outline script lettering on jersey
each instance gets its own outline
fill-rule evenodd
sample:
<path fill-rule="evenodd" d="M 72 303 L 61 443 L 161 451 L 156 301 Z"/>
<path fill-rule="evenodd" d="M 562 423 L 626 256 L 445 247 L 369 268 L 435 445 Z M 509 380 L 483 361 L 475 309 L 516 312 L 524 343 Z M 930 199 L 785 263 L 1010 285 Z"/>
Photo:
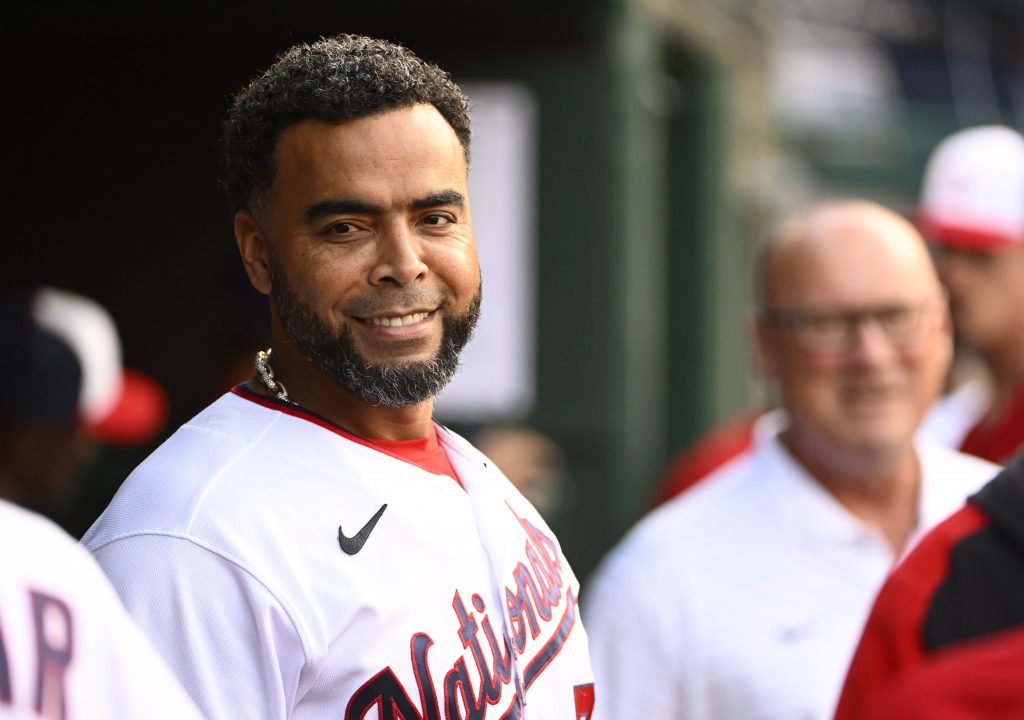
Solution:
<path fill-rule="evenodd" d="M 555 542 L 527 520 L 516 515 L 525 533 L 524 561 L 520 561 L 512 572 L 511 585 L 504 588 L 511 638 L 503 630 L 502 613 L 498 613 L 493 620 L 481 595 L 474 592 L 468 604 L 458 590 L 453 595 L 452 608 L 464 654 L 446 665 L 440 694 L 434 683 L 434 672 L 440 663 L 432 664 L 427 659 L 434 640 L 424 633 L 415 633 L 410 642 L 410 660 L 418 691 L 411 695 L 390 667 L 381 670 L 355 693 L 346 707 L 345 720 L 363 720 L 374 708 L 381 720 L 485 720 L 489 708 L 497 706 L 508 707 L 498 720 L 518 720 L 522 714 L 522 696 L 562 648 L 576 622 L 577 600 L 571 588 L 565 588 L 562 564 Z M 520 664 L 521 683 L 515 671 L 517 657 Z M 513 693 L 510 706 L 506 692 Z"/>
<path fill-rule="evenodd" d="M 27 596 L 32 610 L 34 634 L 36 647 L 35 690 L 32 707 L 37 716 L 51 720 L 64 720 L 67 712 L 65 690 L 65 673 L 73 657 L 73 628 L 71 611 L 62 600 L 47 594 L 30 590 Z M 13 706 L 18 699 L 14 697 L 11 676 L 11 659 L 8 654 L 2 626 L 0 626 L 0 708 Z M 28 702 L 22 701 L 19 706 L 27 706 Z"/>

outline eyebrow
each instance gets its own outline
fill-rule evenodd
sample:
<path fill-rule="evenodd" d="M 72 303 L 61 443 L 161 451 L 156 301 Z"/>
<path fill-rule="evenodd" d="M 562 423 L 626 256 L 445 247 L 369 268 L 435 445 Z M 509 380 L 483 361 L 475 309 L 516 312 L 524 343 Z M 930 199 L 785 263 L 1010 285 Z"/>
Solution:
<path fill-rule="evenodd" d="M 342 214 L 378 214 L 382 211 L 382 207 L 369 203 L 353 199 L 339 198 L 333 198 L 318 202 L 307 208 L 304 214 L 308 220 L 317 220 L 331 215 Z"/>
<path fill-rule="evenodd" d="M 410 205 L 411 209 L 423 209 L 435 206 L 444 205 L 452 205 L 461 208 L 465 207 L 465 198 L 461 193 L 453 189 L 449 189 L 434 193 L 413 201 Z"/>
<path fill-rule="evenodd" d="M 307 220 L 317 220 L 331 215 L 351 213 L 356 214 L 379 214 L 384 210 L 381 206 L 359 200 L 347 198 L 333 198 L 320 201 L 310 206 L 304 213 Z M 466 201 L 463 194 L 453 189 L 448 189 L 426 195 L 411 202 L 409 208 L 416 210 L 443 205 L 452 205 L 461 209 L 465 207 Z"/>

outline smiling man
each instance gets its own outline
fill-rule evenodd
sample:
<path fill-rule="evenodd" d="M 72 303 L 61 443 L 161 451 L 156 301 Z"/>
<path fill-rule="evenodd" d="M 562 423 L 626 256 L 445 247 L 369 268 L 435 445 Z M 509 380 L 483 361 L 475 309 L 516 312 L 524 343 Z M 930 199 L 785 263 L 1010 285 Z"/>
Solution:
<path fill-rule="evenodd" d="M 651 513 L 609 554 L 586 591 L 585 609 L 599 688 L 595 717 L 730 720 L 741 718 L 822 720 L 831 716 L 847 665 L 872 601 L 894 561 L 924 532 L 959 507 L 967 495 L 996 473 L 996 465 L 930 443 L 916 432 L 926 411 L 940 391 L 952 351 L 949 315 L 941 286 L 922 238 L 908 222 L 889 210 L 864 200 L 824 202 L 786 221 L 760 251 L 758 271 L 756 338 L 765 375 L 777 385 L 781 405 L 763 439 L 750 451 Z"/>
<path fill-rule="evenodd" d="M 291 49 L 237 95 L 225 125 L 226 188 L 235 209 L 234 235 L 252 286 L 270 298 L 272 347 L 255 353 L 256 377 L 233 389 L 184 426 L 135 471 L 84 540 L 125 601 L 209 719 L 587 718 L 595 700 L 586 638 L 577 610 L 578 583 L 544 520 L 486 457 L 432 419 L 433 399 L 453 376 L 479 315 L 481 287 L 467 188 L 470 131 L 466 98 L 444 73 L 398 45 L 347 34 Z"/>

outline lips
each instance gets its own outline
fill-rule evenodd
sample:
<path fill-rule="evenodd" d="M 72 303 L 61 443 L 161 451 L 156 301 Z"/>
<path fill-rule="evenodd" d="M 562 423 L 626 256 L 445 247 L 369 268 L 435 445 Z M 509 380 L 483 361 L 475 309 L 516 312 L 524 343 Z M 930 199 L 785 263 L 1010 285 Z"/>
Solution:
<path fill-rule="evenodd" d="M 849 408 L 869 408 L 881 405 L 888 405 L 896 401 L 902 400 L 904 396 L 899 387 L 894 385 L 873 385 L 869 386 L 848 386 L 844 388 L 842 396 L 844 404 Z"/>

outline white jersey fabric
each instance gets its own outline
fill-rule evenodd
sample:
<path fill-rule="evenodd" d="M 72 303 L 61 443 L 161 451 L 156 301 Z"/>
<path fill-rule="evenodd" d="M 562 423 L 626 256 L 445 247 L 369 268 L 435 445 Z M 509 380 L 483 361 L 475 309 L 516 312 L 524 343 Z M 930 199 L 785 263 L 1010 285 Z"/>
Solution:
<path fill-rule="evenodd" d="M 649 514 L 604 559 L 585 589 L 583 603 L 598 689 L 595 717 L 620 719 L 683 718 L 690 720 L 823 720 L 831 717 L 850 658 L 875 595 L 896 559 L 883 535 L 848 512 L 798 465 L 774 435 L 758 443 L 750 452 Z M 943 447 L 923 437 L 917 442 L 922 471 L 918 529 L 913 540 L 963 504 L 964 498 L 997 473 L 997 466 Z"/>
<path fill-rule="evenodd" d="M 0 500 L 0 544 L 3 548 L 3 561 L 0 565 L 0 717 L 62 718 L 66 720 L 133 720 L 137 719 L 200 720 L 199 712 L 128 615 L 95 561 L 65 532 L 45 518 Z"/>
<path fill-rule="evenodd" d="M 586 638 L 577 610 L 578 583 L 547 525 L 493 464 L 461 438 L 439 426 L 439 438 L 462 484 L 404 461 L 302 409 L 235 388 L 185 425 L 134 471 L 83 540 L 105 570 L 127 605 L 210 720 L 245 718 L 311 720 L 486 718 L 564 719 L 589 716 L 594 694 Z"/>

